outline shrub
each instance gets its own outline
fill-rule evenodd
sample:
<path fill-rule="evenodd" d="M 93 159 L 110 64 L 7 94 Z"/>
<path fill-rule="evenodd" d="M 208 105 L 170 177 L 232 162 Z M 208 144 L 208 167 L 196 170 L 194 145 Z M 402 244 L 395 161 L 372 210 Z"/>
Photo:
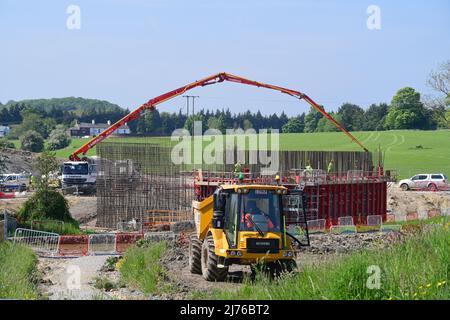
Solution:
<path fill-rule="evenodd" d="M 64 129 L 65 128 L 57 128 L 51 132 L 47 141 L 47 146 L 49 150 L 56 150 L 61 149 L 67 147 L 70 143 L 71 141 Z"/>
<path fill-rule="evenodd" d="M 40 134 L 38 132 L 29 130 L 21 138 L 21 149 L 24 150 L 34 152 L 41 152 L 44 148 L 44 140 Z"/>
<path fill-rule="evenodd" d="M 9 148 L 14 149 L 15 147 L 14 143 L 4 138 L 0 138 L 0 149 L 5 148 Z"/>
<path fill-rule="evenodd" d="M 21 221 L 38 220 L 52 219 L 76 224 L 76 221 L 71 217 L 67 200 L 59 193 L 55 191 L 37 190 L 24 204 L 18 213 L 18 216 Z"/>

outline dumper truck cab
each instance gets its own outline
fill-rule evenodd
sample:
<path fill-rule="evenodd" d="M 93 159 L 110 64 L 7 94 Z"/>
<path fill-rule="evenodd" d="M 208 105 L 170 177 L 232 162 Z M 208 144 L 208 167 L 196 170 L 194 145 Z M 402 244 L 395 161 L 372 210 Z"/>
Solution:
<path fill-rule="evenodd" d="M 201 201 L 193 201 L 193 207 L 196 233 L 190 237 L 189 252 L 189 263 L 191 273 L 202 274 L 207 281 L 222 281 L 227 278 L 228 268 L 231 264 L 256 265 L 264 265 L 272 274 L 284 271 L 291 271 L 296 269 L 294 243 L 309 245 L 309 239 L 304 208 L 305 203 L 302 190 L 290 191 L 285 186 L 271 185 L 248 185 L 232 184 L 219 186 L 212 195 Z"/>

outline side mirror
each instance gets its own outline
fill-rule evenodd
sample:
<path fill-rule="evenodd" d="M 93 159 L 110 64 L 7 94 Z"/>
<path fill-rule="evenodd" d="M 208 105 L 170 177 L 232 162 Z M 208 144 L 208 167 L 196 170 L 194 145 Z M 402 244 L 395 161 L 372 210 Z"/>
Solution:
<path fill-rule="evenodd" d="M 224 227 L 224 217 L 226 202 L 228 195 L 227 193 L 219 190 L 218 191 L 214 193 L 213 198 L 214 196 L 214 204 L 212 224 L 213 224 L 213 228 L 219 229 L 223 229 Z"/>

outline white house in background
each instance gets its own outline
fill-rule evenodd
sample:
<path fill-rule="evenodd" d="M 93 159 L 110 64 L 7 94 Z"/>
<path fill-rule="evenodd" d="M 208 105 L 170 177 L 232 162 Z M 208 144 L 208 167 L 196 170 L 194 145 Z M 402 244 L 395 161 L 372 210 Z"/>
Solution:
<path fill-rule="evenodd" d="M 106 123 L 95 123 L 95 119 L 90 123 L 78 123 L 73 127 L 69 129 L 70 136 L 74 137 L 95 136 L 99 134 L 107 128 L 111 126 L 111 122 L 109 121 Z M 131 131 L 128 125 L 126 124 L 116 130 L 113 134 L 118 135 L 130 135 Z"/>
<path fill-rule="evenodd" d="M 0 137 L 3 137 L 7 135 L 10 131 L 10 127 L 8 126 L 6 126 L 0 125 Z"/>

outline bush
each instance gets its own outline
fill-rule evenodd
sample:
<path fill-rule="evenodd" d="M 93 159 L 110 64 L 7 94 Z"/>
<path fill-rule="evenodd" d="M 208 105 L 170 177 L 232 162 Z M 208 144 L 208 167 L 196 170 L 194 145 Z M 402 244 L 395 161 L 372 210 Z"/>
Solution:
<path fill-rule="evenodd" d="M 18 216 L 21 221 L 42 220 L 50 219 L 64 221 L 73 224 L 78 224 L 70 215 L 68 203 L 64 196 L 55 191 L 49 190 L 37 190 L 24 204 L 18 213 Z"/>
<path fill-rule="evenodd" d="M 41 152 L 44 148 L 44 140 L 40 134 L 38 132 L 29 130 L 21 138 L 21 149 L 24 150 L 34 152 Z"/>
<path fill-rule="evenodd" d="M 71 141 L 64 129 L 65 128 L 57 128 L 51 132 L 47 141 L 47 146 L 49 150 L 56 150 L 61 149 L 67 147 L 70 143 Z"/>
<path fill-rule="evenodd" d="M 9 148 L 14 149 L 15 147 L 14 143 L 4 138 L 0 138 L 0 149 L 5 148 Z"/>

